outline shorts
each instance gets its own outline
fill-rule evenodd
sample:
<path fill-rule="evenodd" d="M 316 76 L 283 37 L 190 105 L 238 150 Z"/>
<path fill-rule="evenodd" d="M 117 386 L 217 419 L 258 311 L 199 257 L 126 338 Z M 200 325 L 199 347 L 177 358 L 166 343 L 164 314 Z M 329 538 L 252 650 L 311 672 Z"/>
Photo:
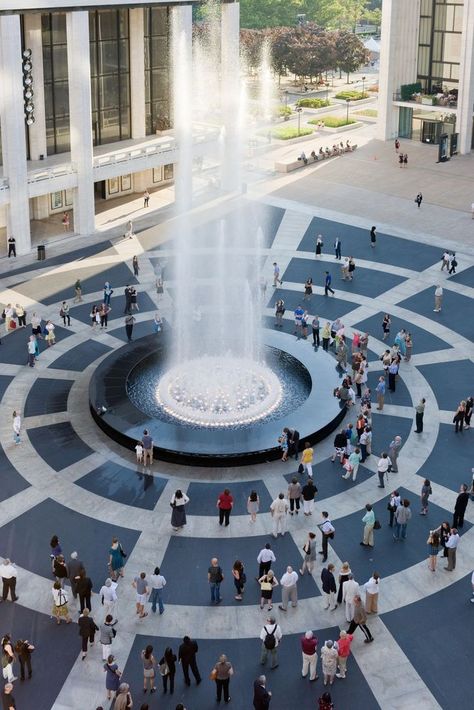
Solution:
<path fill-rule="evenodd" d="M 146 603 L 147 599 L 147 595 L 145 594 L 138 594 L 137 592 L 136 597 L 136 603 L 142 605 Z"/>
<path fill-rule="evenodd" d="M 144 677 L 147 678 L 154 678 L 155 676 L 155 672 L 153 668 L 149 668 L 151 669 L 144 669 Z"/>

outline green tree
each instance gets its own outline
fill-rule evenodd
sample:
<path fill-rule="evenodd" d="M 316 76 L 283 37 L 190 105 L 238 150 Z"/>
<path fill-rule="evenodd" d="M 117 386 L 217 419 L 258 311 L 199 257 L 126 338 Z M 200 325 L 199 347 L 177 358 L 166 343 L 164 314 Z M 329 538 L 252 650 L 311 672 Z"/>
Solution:
<path fill-rule="evenodd" d="M 297 17 L 299 13 L 304 12 L 304 0 L 240 0 L 241 27 L 247 28 L 258 29 L 273 27 L 292 27 L 296 25 Z"/>
<path fill-rule="evenodd" d="M 349 84 L 349 75 L 368 61 L 368 53 L 363 44 L 357 36 L 350 32 L 344 31 L 339 31 L 335 39 L 335 63 L 337 68 L 342 72 L 347 73 L 347 81 Z"/>

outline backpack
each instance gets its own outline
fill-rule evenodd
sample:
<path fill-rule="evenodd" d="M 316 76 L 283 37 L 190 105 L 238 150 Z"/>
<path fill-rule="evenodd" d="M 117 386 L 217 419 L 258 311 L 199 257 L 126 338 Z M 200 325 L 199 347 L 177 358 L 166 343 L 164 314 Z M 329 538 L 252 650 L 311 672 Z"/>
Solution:
<path fill-rule="evenodd" d="M 276 640 L 275 638 L 276 624 L 274 628 L 270 633 L 268 630 L 266 626 L 264 626 L 264 629 L 266 633 L 266 636 L 264 640 L 264 646 L 267 650 L 271 650 L 275 648 L 276 646 Z"/>

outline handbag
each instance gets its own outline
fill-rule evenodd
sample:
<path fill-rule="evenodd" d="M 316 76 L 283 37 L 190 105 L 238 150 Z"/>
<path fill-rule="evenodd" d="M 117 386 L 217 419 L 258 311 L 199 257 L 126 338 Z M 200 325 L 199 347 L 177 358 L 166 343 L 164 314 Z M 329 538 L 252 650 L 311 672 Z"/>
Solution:
<path fill-rule="evenodd" d="M 240 580 L 239 580 L 242 585 L 245 585 L 247 580 L 246 573 L 244 572 L 242 572 L 240 576 Z"/>
<path fill-rule="evenodd" d="M 209 676 L 210 680 L 215 681 L 217 678 L 217 669 L 215 668 L 213 668 Z"/>
<path fill-rule="evenodd" d="M 382 528 L 380 521 L 376 519 L 373 526 L 375 530 L 378 530 Z"/>
<path fill-rule="evenodd" d="M 123 557 L 121 558 L 126 558 L 127 556 L 127 555 L 124 551 L 121 545 L 119 547 L 121 556 Z"/>
<path fill-rule="evenodd" d="M 270 591 L 272 590 L 272 586 L 271 582 L 265 581 L 261 583 L 261 591 Z"/>
<path fill-rule="evenodd" d="M 166 662 L 159 664 L 159 671 L 162 676 L 165 676 L 169 674 L 169 668 Z"/>
<path fill-rule="evenodd" d="M 301 462 L 298 467 L 298 473 L 301 474 L 304 472 L 304 466 Z"/>
<path fill-rule="evenodd" d="M 17 325 L 15 321 L 13 320 L 11 320 L 9 325 L 10 329 L 16 329 Z"/>

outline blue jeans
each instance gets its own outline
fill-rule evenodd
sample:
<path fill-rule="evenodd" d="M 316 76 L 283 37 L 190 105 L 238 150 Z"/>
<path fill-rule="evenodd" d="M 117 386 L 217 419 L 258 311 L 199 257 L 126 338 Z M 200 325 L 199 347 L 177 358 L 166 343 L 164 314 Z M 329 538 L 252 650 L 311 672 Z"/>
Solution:
<path fill-rule="evenodd" d="M 216 583 L 210 583 L 211 597 L 211 602 L 214 603 L 220 602 L 220 582 Z"/>
<path fill-rule="evenodd" d="M 398 523 L 395 523 L 396 532 L 394 536 L 396 539 L 400 539 L 400 536 L 402 539 L 406 539 L 406 533 L 407 525 L 406 523 L 402 524 Z"/>
<path fill-rule="evenodd" d="M 162 598 L 162 589 L 153 588 L 149 597 L 149 601 L 152 605 L 152 612 L 156 614 L 156 606 L 158 601 L 159 609 L 159 613 L 163 615 L 164 609 Z"/>

